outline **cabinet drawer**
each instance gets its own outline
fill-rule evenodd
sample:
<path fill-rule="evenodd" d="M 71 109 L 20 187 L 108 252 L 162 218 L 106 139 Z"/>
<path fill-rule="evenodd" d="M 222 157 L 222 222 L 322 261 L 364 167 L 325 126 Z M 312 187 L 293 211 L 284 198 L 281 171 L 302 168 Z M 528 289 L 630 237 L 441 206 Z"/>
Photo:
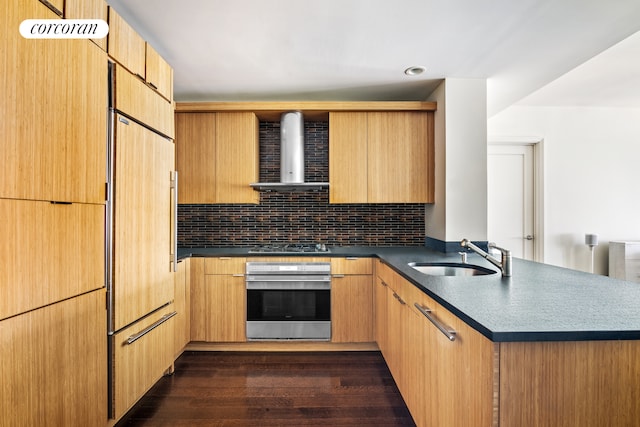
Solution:
<path fill-rule="evenodd" d="M 216 258 L 205 258 L 204 262 L 205 264 L 205 275 L 237 275 L 239 274 L 244 275 L 245 269 L 246 258 L 240 257 L 220 257 Z"/>
<path fill-rule="evenodd" d="M 0 247 L 0 257 L 3 261 L 3 266 L 0 270 L 0 319 L 4 318 L 90 291 L 104 287 L 104 206 L 83 204 L 54 204 L 50 202 L 0 199 L 0 233 L 3 237 L 3 243 Z"/>
<path fill-rule="evenodd" d="M 371 275 L 373 270 L 373 260 L 370 258 L 364 258 L 349 257 L 345 258 L 331 258 L 331 274 L 350 275 Z"/>
<path fill-rule="evenodd" d="M 172 365 L 174 353 L 174 325 L 175 317 L 169 317 L 175 314 L 173 303 L 148 317 L 141 320 L 124 329 L 112 337 L 113 361 L 113 380 L 112 417 L 118 419 L 142 397 Z"/>

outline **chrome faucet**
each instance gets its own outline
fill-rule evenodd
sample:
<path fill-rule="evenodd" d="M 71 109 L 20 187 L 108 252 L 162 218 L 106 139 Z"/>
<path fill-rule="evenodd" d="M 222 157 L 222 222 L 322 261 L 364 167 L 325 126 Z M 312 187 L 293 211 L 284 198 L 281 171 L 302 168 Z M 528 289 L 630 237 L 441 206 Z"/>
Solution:
<path fill-rule="evenodd" d="M 463 239 L 460 244 L 462 247 L 470 249 L 477 253 L 491 263 L 498 267 L 504 277 L 511 277 L 512 273 L 512 258 L 510 250 L 504 249 L 495 245 L 495 243 L 488 243 L 488 249 L 498 249 L 501 253 L 501 260 L 498 260 L 471 242 L 467 239 Z"/>

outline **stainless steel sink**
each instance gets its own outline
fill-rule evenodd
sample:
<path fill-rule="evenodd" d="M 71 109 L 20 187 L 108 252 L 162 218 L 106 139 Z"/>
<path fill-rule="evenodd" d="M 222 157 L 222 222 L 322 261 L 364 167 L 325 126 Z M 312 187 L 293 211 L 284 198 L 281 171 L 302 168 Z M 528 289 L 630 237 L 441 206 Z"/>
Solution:
<path fill-rule="evenodd" d="M 472 276 L 496 274 L 496 271 L 477 265 L 457 263 L 427 263 L 411 262 L 407 264 L 417 271 L 427 275 L 438 276 Z"/>

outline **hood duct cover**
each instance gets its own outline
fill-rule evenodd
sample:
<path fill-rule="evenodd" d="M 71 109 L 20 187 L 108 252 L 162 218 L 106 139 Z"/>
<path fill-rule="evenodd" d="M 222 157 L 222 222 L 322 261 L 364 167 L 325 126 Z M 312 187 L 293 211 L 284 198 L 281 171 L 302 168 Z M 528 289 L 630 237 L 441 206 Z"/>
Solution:
<path fill-rule="evenodd" d="M 305 160 L 304 149 L 304 122 L 302 113 L 298 111 L 284 112 L 281 116 L 280 162 L 280 182 L 274 183 L 254 183 L 250 184 L 255 190 L 272 191 L 299 191 L 314 190 L 328 187 L 330 183 L 322 182 L 304 182 L 305 169 L 304 164 Z"/>

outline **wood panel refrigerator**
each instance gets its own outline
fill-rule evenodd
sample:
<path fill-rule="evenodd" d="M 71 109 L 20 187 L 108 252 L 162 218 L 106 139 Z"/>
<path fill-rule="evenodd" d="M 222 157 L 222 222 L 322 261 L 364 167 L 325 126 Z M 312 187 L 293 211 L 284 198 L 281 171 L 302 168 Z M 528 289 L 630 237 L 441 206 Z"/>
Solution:
<path fill-rule="evenodd" d="M 176 261 L 177 175 L 175 171 L 174 144 L 170 138 L 156 132 L 130 115 L 112 108 L 110 112 L 110 176 L 107 236 L 108 246 L 108 273 L 107 284 L 108 302 L 109 382 L 109 411 L 111 418 L 118 419 L 127 412 L 146 391 L 173 365 L 173 326 L 174 272 Z"/>

